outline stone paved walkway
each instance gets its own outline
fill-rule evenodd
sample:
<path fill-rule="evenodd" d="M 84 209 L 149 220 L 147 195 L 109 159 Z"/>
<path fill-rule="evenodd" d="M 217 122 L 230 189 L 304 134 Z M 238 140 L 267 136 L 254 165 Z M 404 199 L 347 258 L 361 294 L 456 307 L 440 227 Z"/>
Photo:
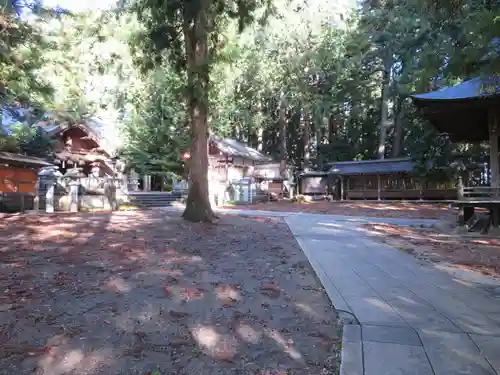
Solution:
<path fill-rule="evenodd" d="M 468 374 L 481 375 L 500 374 L 500 300 L 484 291 L 479 285 L 454 279 L 448 274 L 428 265 L 420 263 L 411 256 L 392 247 L 372 241 L 360 231 L 359 223 L 365 220 L 321 215 L 289 215 L 285 219 L 322 281 L 336 309 L 355 317 L 354 324 L 344 326 L 342 375 L 428 375 Z M 370 219 L 371 222 L 388 220 Z M 399 224 L 405 224 L 400 219 L 396 219 Z"/>

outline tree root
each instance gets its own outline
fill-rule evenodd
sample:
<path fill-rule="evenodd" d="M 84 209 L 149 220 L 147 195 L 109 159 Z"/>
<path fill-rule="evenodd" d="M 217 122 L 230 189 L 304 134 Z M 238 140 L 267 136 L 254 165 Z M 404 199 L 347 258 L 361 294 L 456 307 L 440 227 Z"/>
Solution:
<path fill-rule="evenodd" d="M 198 208 L 193 205 L 187 205 L 182 216 L 184 220 L 195 222 L 201 222 L 216 223 L 220 217 L 216 215 L 210 207 L 202 209 Z"/>

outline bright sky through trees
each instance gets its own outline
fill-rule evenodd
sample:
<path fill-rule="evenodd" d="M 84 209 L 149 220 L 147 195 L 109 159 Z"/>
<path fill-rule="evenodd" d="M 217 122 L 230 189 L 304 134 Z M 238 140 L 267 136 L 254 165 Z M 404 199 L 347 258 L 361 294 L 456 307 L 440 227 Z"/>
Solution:
<path fill-rule="evenodd" d="M 110 8 L 116 4 L 116 0 L 43 0 L 43 4 L 49 7 L 58 7 L 69 10 L 78 12 L 82 11 L 91 10 L 101 10 Z"/>

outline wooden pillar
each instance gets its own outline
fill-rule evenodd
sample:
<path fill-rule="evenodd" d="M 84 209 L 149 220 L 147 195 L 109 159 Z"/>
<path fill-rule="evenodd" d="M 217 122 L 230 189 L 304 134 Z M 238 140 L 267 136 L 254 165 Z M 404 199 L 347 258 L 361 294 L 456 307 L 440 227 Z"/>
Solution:
<path fill-rule="evenodd" d="M 377 174 L 377 198 L 380 202 L 381 198 L 381 181 L 380 176 L 381 175 Z"/>
<path fill-rule="evenodd" d="M 363 190 L 364 194 L 362 195 L 364 195 L 363 199 L 366 200 L 367 200 L 366 193 L 367 195 L 367 183 L 366 176 L 362 174 L 360 174 L 361 179 L 362 177 L 363 185 Z"/>
<path fill-rule="evenodd" d="M 495 188 L 499 188 L 499 172 L 498 135 L 498 121 L 497 115 L 493 109 L 492 109 L 490 113 L 489 120 L 489 127 L 490 149 L 490 186 Z"/>
<path fill-rule="evenodd" d="M 343 201 L 344 199 L 344 181 L 343 176 L 340 176 L 340 200 Z"/>
<path fill-rule="evenodd" d="M 349 184 L 350 180 L 349 176 L 346 177 L 345 190 L 345 194 L 346 200 L 349 200 L 349 196 L 348 198 L 349 192 Z"/>

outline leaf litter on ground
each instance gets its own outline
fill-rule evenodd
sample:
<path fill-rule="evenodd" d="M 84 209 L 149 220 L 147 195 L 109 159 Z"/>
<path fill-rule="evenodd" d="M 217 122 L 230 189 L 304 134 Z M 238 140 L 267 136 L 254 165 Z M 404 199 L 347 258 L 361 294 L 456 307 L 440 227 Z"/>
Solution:
<path fill-rule="evenodd" d="M 340 333 L 339 320 L 324 291 L 316 285 L 315 275 L 283 220 L 276 218 L 221 216 L 218 224 L 188 223 L 175 216 L 156 211 L 124 211 L 124 212 L 63 215 L 18 216 L 7 224 L 0 223 L 0 286 L 5 292 L 0 298 L 0 351 L 0 374 L 68 374 L 73 375 L 150 374 L 238 374 L 243 369 L 248 373 L 334 374 L 338 372 Z"/>

